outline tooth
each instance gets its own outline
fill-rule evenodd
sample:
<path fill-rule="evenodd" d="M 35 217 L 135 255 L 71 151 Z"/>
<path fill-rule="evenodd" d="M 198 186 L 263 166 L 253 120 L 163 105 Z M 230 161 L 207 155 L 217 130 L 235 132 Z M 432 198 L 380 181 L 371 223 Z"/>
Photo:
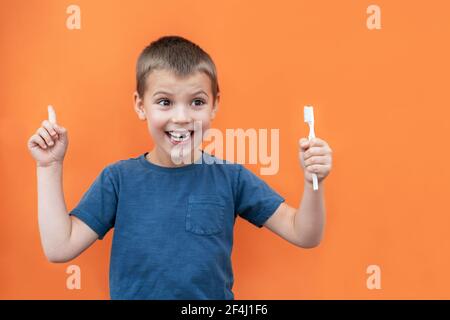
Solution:
<path fill-rule="evenodd" d="M 173 132 L 169 133 L 173 136 L 178 137 L 183 137 L 190 136 L 190 132 L 186 131 L 188 132 Z"/>
<path fill-rule="evenodd" d="M 171 136 L 173 140 L 178 141 L 178 142 L 185 141 L 190 138 L 191 134 L 191 132 L 187 130 L 185 131 L 168 131 L 169 135 Z"/>

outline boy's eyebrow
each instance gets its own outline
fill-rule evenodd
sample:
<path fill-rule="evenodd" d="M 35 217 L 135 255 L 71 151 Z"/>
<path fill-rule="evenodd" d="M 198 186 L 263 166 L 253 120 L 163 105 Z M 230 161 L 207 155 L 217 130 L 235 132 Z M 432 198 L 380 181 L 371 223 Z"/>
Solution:
<path fill-rule="evenodd" d="M 170 95 L 171 93 L 163 91 L 158 91 L 154 93 L 153 96 L 156 96 L 158 94 L 166 94 Z"/>
<path fill-rule="evenodd" d="M 200 93 L 202 93 L 208 97 L 208 94 L 203 90 L 199 90 L 195 92 L 191 95 L 196 95 Z"/>
<path fill-rule="evenodd" d="M 158 94 L 164 94 L 171 95 L 171 93 L 164 91 L 158 91 L 154 93 L 153 96 L 156 96 Z M 208 94 L 203 90 L 199 90 L 195 92 L 191 95 L 196 95 L 200 93 L 202 93 L 206 95 L 208 98 Z"/>

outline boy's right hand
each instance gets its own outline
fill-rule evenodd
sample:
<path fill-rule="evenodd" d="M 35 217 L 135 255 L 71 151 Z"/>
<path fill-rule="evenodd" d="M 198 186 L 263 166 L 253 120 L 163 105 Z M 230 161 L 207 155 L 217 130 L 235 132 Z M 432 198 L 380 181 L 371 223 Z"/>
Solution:
<path fill-rule="evenodd" d="M 62 163 L 68 146 L 68 137 L 66 129 L 56 124 L 56 116 L 52 107 L 49 105 L 49 120 L 44 120 L 41 127 L 37 129 L 36 133 L 29 138 L 27 145 L 30 152 L 34 159 L 36 160 L 37 166 L 44 167 L 57 163 Z"/>

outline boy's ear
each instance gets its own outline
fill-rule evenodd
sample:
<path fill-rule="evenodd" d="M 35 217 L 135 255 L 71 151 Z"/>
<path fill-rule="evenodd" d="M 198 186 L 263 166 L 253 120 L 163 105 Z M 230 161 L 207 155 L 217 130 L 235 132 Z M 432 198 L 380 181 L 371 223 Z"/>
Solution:
<path fill-rule="evenodd" d="M 143 100 L 139 95 L 137 91 L 135 91 L 133 95 L 134 101 L 134 108 L 140 120 L 146 120 L 146 116 L 145 111 Z"/>
<path fill-rule="evenodd" d="M 220 98 L 220 93 L 217 93 L 217 94 L 212 110 L 211 115 L 211 119 L 214 119 L 218 110 L 219 106 Z"/>

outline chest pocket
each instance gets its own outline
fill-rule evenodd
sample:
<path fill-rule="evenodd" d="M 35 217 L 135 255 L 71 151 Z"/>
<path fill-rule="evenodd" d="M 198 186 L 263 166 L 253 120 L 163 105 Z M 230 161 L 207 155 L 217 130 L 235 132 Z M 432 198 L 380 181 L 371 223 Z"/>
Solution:
<path fill-rule="evenodd" d="M 222 199 L 218 196 L 212 195 L 194 195 L 188 197 L 188 209 L 186 215 L 186 230 L 195 234 L 202 235 L 209 235 L 221 233 L 224 227 L 224 216 L 225 206 Z"/>

